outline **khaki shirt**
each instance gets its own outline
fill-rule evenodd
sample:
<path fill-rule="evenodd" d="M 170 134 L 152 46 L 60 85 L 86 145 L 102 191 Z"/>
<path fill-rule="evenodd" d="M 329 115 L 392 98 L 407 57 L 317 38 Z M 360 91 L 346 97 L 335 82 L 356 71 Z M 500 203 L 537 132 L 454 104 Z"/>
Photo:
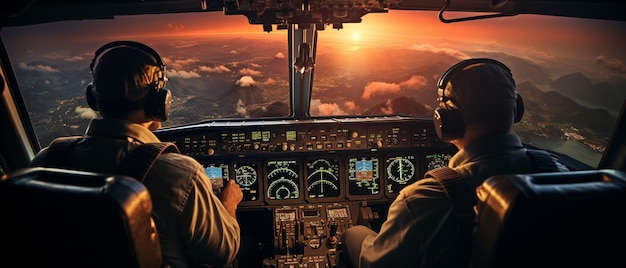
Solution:
<path fill-rule="evenodd" d="M 456 223 L 457 218 L 442 186 L 433 178 L 424 178 L 404 188 L 390 207 L 387 218 L 378 234 L 371 231 L 365 235 L 361 245 L 358 267 L 467 267 L 467 259 L 462 258 L 464 253 L 456 242 L 459 236 Z M 517 136 L 508 134 L 499 134 L 481 138 L 456 153 L 449 162 L 449 166 L 461 174 L 467 179 L 472 188 L 480 185 L 485 179 L 498 174 L 521 174 L 533 172 L 532 159 L 527 155 L 526 150 Z M 352 248 L 351 243 L 360 243 L 360 241 L 345 241 L 347 248 Z M 563 166 L 559 166 L 563 170 L 567 169 Z"/>
<path fill-rule="evenodd" d="M 234 261 L 240 245 L 240 228 L 236 219 L 229 215 L 217 196 L 213 195 L 211 183 L 201 164 L 189 156 L 173 153 L 165 153 L 160 156 L 146 177 L 144 184 L 149 191 L 153 204 L 153 215 L 158 231 L 164 262 L 174 267 L 187 267 L 202 264 L 208 264 L 214 267 L 222 267 Z M 75 145 L 67 157 L 65 168 L 109 174 L 113 174 L 120 163 L 133 148 L 143 143 L 160 142 L 154 134 L 143 126 L 125 121 L 105 119 L 91 121 L 83 139 Z M 32 161 L 31 166 L 45 166 L 46 147 Z"/>

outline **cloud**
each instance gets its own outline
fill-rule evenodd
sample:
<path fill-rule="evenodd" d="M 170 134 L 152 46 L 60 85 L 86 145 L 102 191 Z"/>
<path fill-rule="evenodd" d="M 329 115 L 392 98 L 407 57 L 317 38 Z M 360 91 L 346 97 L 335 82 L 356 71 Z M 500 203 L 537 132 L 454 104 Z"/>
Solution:
<path fill-rule="evenodd" d="M 232 54 L 236 54 L 239 53 L 235 50 L 232 50 L 228 53 Z"/>
<path fill-rule="evenodd" d="M 170 77 L 177 77 L 185 79 L 193 78 L 197 78 L 201 77 L 199 73 L 192 71 L 186 71 L 182 70 L 180 71 L 173 69 L 169 70 L 168 69 L 167 76 Z"/>
<path fill-rule="evenodd" d="M 279 53 L 275 54 L 274 58 L 277 59 L 284 59 L 285 57 L 285 55 L 281 52 L 277 52 Z"/>
<path fill-rule="evenodd" d="M 381 82 L 370 82 L 368 83 L 367 83 L 364 89 L 362 96 L 363 99 L 370 99 L 372 96 L 381 94 L 390 93 L 396 93 L 400 92 L 400 84 Z"/>
<path fill-rule="evenodd" d="M 267 85 L 272 85 L 276 84 L 276 81 L 274 80 L 275 79 L 269 78 L 265 81 L 261 83 Z"/>
<path fill-rule="evenodd" d="M 187 65 L 188 65 L 199 62 L 199 60 L 195 59 L 179 59 L 174 61 L 174 64 Z"/>
<path fill-rule="evenodd" d="M 199 66 L 199 70 L 203 72 L 214 73 L 220 73 L 231 72 L 231 70 L 223 65 L 219 65 L 221 66 L 212 67 L 206 66 Z"/>
<path fill-rule="evenodd" d="M 168 69 L 184 69 L 184 67 L 187 67 L 195 63 L 196 63 L 200 61 L 196 59 L 182 59 L 172 60 L 168 58 L 166 62 L 166 60 L 164 60 L 165 63 L 168 67 Z"/>
<path fill-rule="evenodd" d="M 439 53 L 447 54 L 447 55 L 460 59 L 465 59 L 470 58 L 470 56 L 458 50 L 449 48 L 439 47 L 433 47 L 432 45 L 428 44 L 421 44 L 419 45 L 415 45 L 411 46 L 411 49 L 418 51 L 428 52 Z"/>
<path fill-rule="evenodd" d="M 626 67 L 622 61 L 616 58 L 612 59 L 607 59 L 604 55 L 600 55 L 595 58 L 595 59 L 597 63 L 603 66 L 610 68 L 610 70 L 618 74 L 626 74 Z"/>
<path fill-rule="evenodd" d="M 32 71 L 44 72 L 49 73 L 54 73 L 59 72 L 61 71 L 57 69 L 50 66 L 41 65 L 41 64 L 36 65 L 32 66 L 33 65 L 28 65 L 25 63 L 21 62 L 19 65 L 19 68 L 22 69 Z"/>
<path fill-rule="evenodd" d="M 171 45 L 175 48 L 187 48 L 197 46 L 199 43 L 196 41 L 181 40 L 183 39 L 179 40 L 178 40 L 174 43 Z"/>
<path fill-rule="evenodd" d="M 406 88 L 414 89 L 418 89 L 422 87 L 427 85 L 427 80 L 424 76 L 418 75 L 412 75 L 408 80 L 400 82 L 400 86 Z"/>
<path fill-rule="evenodd" d="M 260 73 L 262 72 L 258 71 L 248 68 L 244 68 L 240 70 L 239 73 L 243 75 L 254 76 L 258 76 L 262 74 Z"/>
<path fill-rule="evenodd" d="M 311 102 L 311 108 L 309 108 L 313 111 L 317 111 L 318 116 L 342 115 L 348 114 L 345 111 L 340 108 L 338 104 L 334 103 L 321 103 L 321 99 L 313 99 Z"/>
<path fill-rule="evenodd" d="M 412 75 L 408 80 L 402 81 L 399 83 L 375 82 L 370 82 L 365 86 L 364 91 L 362 97 L 364 99 L 369 99 L 373 96 L 376 95 L 391 94 L 400 92 L 401 88 L 416 90 L 421 88 L 427 85 L 427 80 L 424 76 L 418 75 Z"/>
<path fill-rule="evenodd" d="M 247 75 L 246 75 L 242 77 L 236 82 L 236 85 L 244 87 L 252 86 L 256 84 L 256 82 L 251 76 Z"/>
<path fill-rule="evenodd" d="M 353 101 L 346 101 L 344 102 L 344 106 L 345 106 L 347 110 L 351 111 L 355 111 L 357 107 L 356 108 L 356 103 Z"/>
<path fill-rule="evenodd" d="M 75 112 L 79 115 L 80 118 L 93 119 L 97 118 L 98 116 L 99 115 L 95 111 L 90 108 L 82 107 L 83 106 L 79 106 L 75 108 Z"/>
<path fill-rule="evenodd" d="M 251 67 L 258 68 L 263 67 L 259 64 L 253 63 L 249 63 L 249 64 Z"/>
<path fill-rule="evenodd" d="M 76 62 L 81 61 L 85 58 L 81 56 L 74 56 L 72 57 L 66 58 L 65 61 L 70 62 Z"/>
<path fill-rule="evenodd" d="M 167 26 L 168 29 L 174 31 L 179 31 L 184 29 L 186 27 L 183 25 L 175 25 L 171 23 L 168 23 Z"/>

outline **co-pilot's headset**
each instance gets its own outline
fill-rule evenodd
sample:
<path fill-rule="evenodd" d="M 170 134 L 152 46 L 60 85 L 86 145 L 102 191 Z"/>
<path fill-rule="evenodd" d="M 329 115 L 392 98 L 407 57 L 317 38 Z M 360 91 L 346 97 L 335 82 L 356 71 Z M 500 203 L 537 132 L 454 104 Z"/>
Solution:
<path fill-rule="evenodd" d="M 447 103 L 448 101 L 452 102 L 457 108 L 458 106 L 455 99 L 445 96 L 445 90 L 448 83 L 454 76 L 468 66 L 482 63 L 496 65 L 503 69 L 510 75 L 510 79 L 513 80 L 511 71 L 507 66 L 500 62 L 492 59 L 484 58 L 476 58 L 462 61 L 456 64 L 446 71 L 441 77 L 438 82 L 438 96 L 437 101 L 444 105 L 441 108 L 441 106 L 434 111 L 434 121 L 435 129 L 440 140 L 446 142 L 463 137 L 465 132 L 465 124 L 462 113 L 460 110 L 450 107 Z M 520 95 L 516 91 L 516 109 L 514 121 L 516 123 L 521 120 L 524 112 L 524 104 Z"/>
<path fill-rule="evenodd" d="M 170 111 L 171 101 L 171 91 L 165 88 L 165 84 L 167 80 L 166 73 L 166 66 L 157 52 L 151 48 L 143 44 L 132 41 L 114 41 L 103 46 L 98 49 L 90 65 L 91 72 L 93 77 L 97 63 L 102 56 L 112 49 L 121 47 L 125 47 L 135 49 L 149 56 L 154 59 L 161 70 L 159 78 L 152 84 L 153 90 L 149 90 L 143 100 L 146 118 L 157 121 L 166 121 Z M 119 107 L 125 109 L 131 109 L 140 105 L 136 102 L 130 102 L 122 100 L 108 100 L 103 97 L 98 95 L 93 81 L 87 85 L 86 94 L 86 98 L 89 105 L 94 111 L 99 111 L 101 106 L 104 104 L 114 107 Z"/>

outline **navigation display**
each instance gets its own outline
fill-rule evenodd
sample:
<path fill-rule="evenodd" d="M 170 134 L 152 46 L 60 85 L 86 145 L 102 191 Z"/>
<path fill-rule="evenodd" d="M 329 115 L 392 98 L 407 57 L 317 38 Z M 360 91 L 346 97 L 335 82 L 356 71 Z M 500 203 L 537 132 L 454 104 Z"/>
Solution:
<path fill-rule="evenodd" d="M 296 200 L 300 198 L 300 192 L 299 169 L 298 162 L 295 160 L 271 160 L 266 162 L 267 180 L 267 201 L 280 200 Z"/>
<path fill-rule="evenodd" d="M 306 178 L 306 197 L 309 199 L 326 199 L 331 198 L 339 199 L 341 192 L 341 188 L 339 170 L 339 160 L 335 157 L 330 157 L 328 158 L 318 158 L 308 159 L 305 164 Z"/>
<path fill-rule="evenodd" d="M 232 165 L 234 174 L 234 178 L 237 183 L 240 187 L 243 193 L 243 197 L 242 202 L 259 202 L 261 198 L 260 195 L 260 188 L 258 176 L 258 166 L 257 162 L 251 161 L 242 161 L 238 162 L 234 162 Z"/>
<path fill-rule="evenodd" d="M 379 161 L 378 157 L 374 156 L 352 156 L 348 158 L 348 192 L 349 196 L 376 196 L 380 194 L 380 184 Z"/>
<path fill-rule="evenodd" d="M 432 154 L 428 154 L 425 156 L 426 164 L 426 172 L 441 167 L 448 166 L 448 164 L 452 156 L 452 154 L 444 153 L 434 153 Z"/>
<path fill-rule="evenodd" d="M 399 155 L 395 156 L 387 157 L 385 161 L 386 167 L 385 171 L 387 176 L 386 193 L 389 196 L 394 196 L 398 194 L 401 189 L 417 180 L 416 163 L 416 156 L 409 154 L 405 155 Z"/>

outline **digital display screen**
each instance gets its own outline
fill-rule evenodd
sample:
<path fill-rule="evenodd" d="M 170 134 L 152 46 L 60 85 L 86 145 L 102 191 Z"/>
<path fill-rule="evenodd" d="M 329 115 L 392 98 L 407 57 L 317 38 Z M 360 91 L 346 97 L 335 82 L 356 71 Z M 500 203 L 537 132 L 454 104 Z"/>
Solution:
<path fill-rule="evenodd" d="M 378 157 L 371 156 L 355 156 L 348 159 L 348 188 L 349 194 L 354 196 L 371 195 L 376 195 L 380 193 L 380 185 L 379 162 Z"/>
<path fill-rule="evenodd" d="M 320 158 L 310 159 L 306 161 L 306 196 L 311 199 L 320 198 L 339 197 L 341 188 L 339 170 L 339 162 L 338 158 L 332 158 Z"/>
<path fill-rule="evenodd" d="M 428 154 L 425 156 L 426 164 L 426 172 L 437 168 L 442 167 L 448 166 L 448 164 L 452 156 L 453 155 L 445 153 L 443 154 L 439 153 L 436 153 L 432 154 Z"/>
<path fill-rule="evenodd" d="M 385 160 L 386 166 L 385 170 L 387 175 L 386 194 L 397 194 L 401 189 L 417 180 L 417 176 L 415 160 L 415 156 L 407 154 L 408 155 L 400 155 L 389 157 Z"/>
<path fill-rule="evenodd" d="M 300 191 L 299 168 L 297 160 L 274 160 L 266 162 L 268 188 L 267 189 L 267 198 L 270 200 L 277 200 L 298 199 L 300 196 Z"/>
<path fill-rule="evenodd" d="M 276 218 L 276 221 L 292 221 L 296 220 L 296 212 L 292 210 L 277 210 L 275 214 Z"/>
<path fill-rule="evenodd" d="M 254 141 L 259 141 L 263 138 L 262 137 L 261 131 L 252 131 L 251 134 L 251 140 Z"/>
<path fill-rule="evenodd" d="M 292 131 L 287 131 L 286 134 L 286 141 L 296 141 L 296 138 L 297 134 L 295 130 L 290 130 Z"/>
<path fill-rule="evenodd" d="M 311 217 L 319 217 L 320 215 L 320 211 L 318 210 L 303 210 L 302 213 L 304 218 Z"/>
<path fill-rule="evenodd" d="M 240 187 L 243 193 L 243 202 L 250 201 L 260 201 L 259 191 L 258 166 L 256 162 L 248 161 L 243 161 L 241 162 L 234 162 L 232 165 L 234 174 L 234 178 L 237 183 Z"/>
<path fill-rule="evenodd" d="M 339 208 L 329 208 L 327 211 L 328 220 L 332 220 L 340 218 L 348 218 L 350 217 L 347 207 L 341 207 Z"/>
<path fill-rule="evenodd" d="M 225 181 L 229 181 L 229 169 L 227 164 L 221 163 L 208 163 L 204 165 L 205 173 L 210 180 L 212 185 L 213 193 L 218 194 L 224 186 Z"/>

